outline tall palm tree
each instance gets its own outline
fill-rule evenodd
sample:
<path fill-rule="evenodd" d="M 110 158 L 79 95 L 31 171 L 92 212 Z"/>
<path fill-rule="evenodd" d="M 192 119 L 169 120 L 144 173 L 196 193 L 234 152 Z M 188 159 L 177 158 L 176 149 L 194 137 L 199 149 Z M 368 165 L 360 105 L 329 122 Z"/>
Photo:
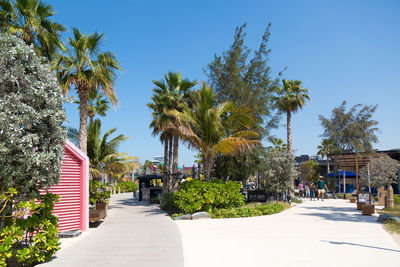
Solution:
<path fill-rule="evenodd" d="M 120 65 L 113 53 L 109 52 L 105 52 L 99 53 L 100 48 L 100 44 L 103 34 L 94 33 L 92 34 L 82 34 L 78 29 L 73 28 L 74 38 L 68 38 L 70 48 L 68 53 L 58 56 L 54 63 L 53 68 L 57 70 L 57 74 L 65 93 L 68 94 L 69 89 L 75 88 L 79 97 L 80 105 L 80 118 L 79 137 L 81 150 L 85 153 L 87 152 L 87 127 L 88 105 L 88 96 L 90 91 L 95 89 L 97 90 L 101 89 L 114 106 L 118 101 L 113 87 L 116 75 L 115 71 L 120 69 Z"/>
<path fill-rule="evenodd" d="M 156 87 L 153 90 L 152 102 L 147 105 L 153 110 L 152 115 L 153 119 L 150 125 L 153 130 L 153 134 L 156 135 L 161 134 L 161 140 L 164 144 L 164 158 L 166 169 L 165 167 L 164 184 L 169 183 L 168 180 L 172 179 L 170 190 L 176 189 L 177 185 L 179 139 L 182 129 L 182 124 L 178 117 L 171 115 L 174 111 L 178 112 L 182 112 L 187 108 L 191 89 L 196 83 L 195 81 L 190 81 L 187 79 L 182 79 L 181 73 L 176 73 L 170 72 L 164 76 L 164 80 L 157 81 L 153 81 Z"/>
<path fill-rule="evenodd" d="M 106 99 L 102 93 L 97 90 L 90 90 L 88 96 L 88 106 L 87 106 L 89 121 L 89 125 L 93 124 L 94 118 L 97 115 L 104 117 L 109 109 L 109 106 L 110 102 Z M 79 104 L 78 109 L 79 111 L 80 109 L 80 103 L 79 101 L 75 101 L 74 103 Z"/>
<path fill-rule="evenodd" d="M 287 145 L 289 155 L 293 155 L 292 142 L 291 114 L 296 112 L 300 109 L 302 109 L 306 102 L 306 100 L 311 100 L 308 94 L 308 90 L 302 87 L 302 82 L 299 80 L 289 80 L 283 79 L 283 88 L 277 87 L 276 86 L 275 90 L 276 95 L 274 99 L 279 110 L 287 114 Z"/>
<path fill-rule="evenodd" d="M 317 148 L 318 150 L 317 155 L 321 155 L 322 158 L 327 158 L 327 169 L 328 175 L 330 172 L 330 167 L 329 160 L 330 154 L 331 156 L 335 149 L 335 148 L 334 144 L 328 139 L 323 139 L 321 145 L 318 145 Z"/>
<path fill-rule="evenodd" d="M 254 119 L 251 114 L 251 109 L 244 107 L 237 107 L 231 102 L 225 102 L 218 105 L 216 97 L 211 87 L 206 86 L 206 83 L 202 83 L 201 88 L 194 97 L 193 107 L 185 113 L 179 113 L 175 112 L 175 116 L 180 117 L 182 121 L 187 122 L 190 126 L 189 130 L 184 134 L 185 140 L 191 146 L 198 150 L 201 154 L 205 178 L 206 180 L 210 179 L 214 157 L 219 153 L 226 155 L 238 155 L 249 151 L 253 145 L 259 143 L 258 136 L 256 132 L 249 130 L 254 124 Z"/>
<path fill-rule="evenodd" d="M 64 50 L 65 48 L 61 40 L 61 33 L 65 31 L 65 28 L 59 23 L 52 21 L 52 16 L 56 14 L 52 5 L 48 5 L 39 0 L 15 0 L 13 3 L 8 0 L 0 0 L 0 30 L 3 32 L 7 32 L 16 35 L 29 45 L 33 44 L 36 53 L 41 56 L 45 57 L 49 62 L 53 57 L 58 49 Z"/>

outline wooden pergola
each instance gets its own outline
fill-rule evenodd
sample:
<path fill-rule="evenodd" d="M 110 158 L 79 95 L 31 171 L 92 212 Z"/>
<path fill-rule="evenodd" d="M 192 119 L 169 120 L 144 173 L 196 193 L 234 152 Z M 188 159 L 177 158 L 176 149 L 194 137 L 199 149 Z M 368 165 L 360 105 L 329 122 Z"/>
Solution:
<path fill-rule="evenodd" d="M 353 153 L 351 154 L 331 155 L 330 157 L 336 162 L 339 169 L 351 168 L 353 171 L 355 168 L 356 178 L 356 191 L 358 194 L 359 187 L 359 183 L 358 179 L 359 169 L 365 166 L 369 163 L 372 158 L 377 157 L 383 156 L 385 154 L 376 154 L 378 153 L 370 154 L 357 154 Z"/>

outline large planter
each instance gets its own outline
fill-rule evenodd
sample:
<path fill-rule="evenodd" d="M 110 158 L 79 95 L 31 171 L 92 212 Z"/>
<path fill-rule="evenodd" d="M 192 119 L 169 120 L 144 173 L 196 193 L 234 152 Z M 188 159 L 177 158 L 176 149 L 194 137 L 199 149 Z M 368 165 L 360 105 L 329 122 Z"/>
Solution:
<path fill-rule="evenodd" d="M 366 205 L 368 205 L 364 202 L 358 202 L 357 205 L 357 210 L 362 210 L 362 206 L 363 207 Z"/>
<path fill-rule="evenodd" d="M 371 205 L 367 204 L 363 206 L 362 209 L 362 215 L 371 215 L 375 213 L 375 209 L 374 205 Z"/>
<path fill-rule="evenodd" d="M 105 216 L 107 216 L 107 208 L 108 204 L 105 202 L 96 202 L 96 210 L 106 211 L 105 212 Z"/>

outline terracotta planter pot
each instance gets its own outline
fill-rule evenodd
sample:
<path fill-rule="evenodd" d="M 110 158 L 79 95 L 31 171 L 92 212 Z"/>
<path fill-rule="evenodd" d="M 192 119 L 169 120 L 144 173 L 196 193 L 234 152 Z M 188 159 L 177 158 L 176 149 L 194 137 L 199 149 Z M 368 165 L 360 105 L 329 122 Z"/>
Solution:
<path fill-rule="evenodd" d="M 350 197 L 349 199 L 351 203 L 356 203 L 357 202 L 357 198 L 355 197 Z"/>

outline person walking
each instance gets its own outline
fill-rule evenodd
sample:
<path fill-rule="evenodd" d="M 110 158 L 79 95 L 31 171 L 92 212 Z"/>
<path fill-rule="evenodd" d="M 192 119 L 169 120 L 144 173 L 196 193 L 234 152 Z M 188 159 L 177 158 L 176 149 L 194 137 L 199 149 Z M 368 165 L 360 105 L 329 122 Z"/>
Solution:
<path fill-rule="evenodd" d="M 314 183 L 311 183 L 310 186 L 310 200 L 313 201 L 315 200 L 315 198 L 316 194 L 315 196 L 316 187 Z"/>
<path fill-rule="evenodd" d="M 299 197 L 301 197 L 299 198 L 304 197 L 304 185 L 302 181 L 301 181 L 298 186 L 299 192 Z"/>
<path fill-rule="evenodd" d="M 306 183 L 305 186 L 305 196 L 306 198 L 310 198 L 310 187 L 308 183 Z"/>
<path fill-rule="evenodd" d="M 328 192 L 328 188 L 325 182 L 323 177 L 321 175 L 320 179 L 317 184 L 318 194 L 318 200 L 321 196 L 321 200 L 324 201 L 324 198 L 325 188 Z"/>

